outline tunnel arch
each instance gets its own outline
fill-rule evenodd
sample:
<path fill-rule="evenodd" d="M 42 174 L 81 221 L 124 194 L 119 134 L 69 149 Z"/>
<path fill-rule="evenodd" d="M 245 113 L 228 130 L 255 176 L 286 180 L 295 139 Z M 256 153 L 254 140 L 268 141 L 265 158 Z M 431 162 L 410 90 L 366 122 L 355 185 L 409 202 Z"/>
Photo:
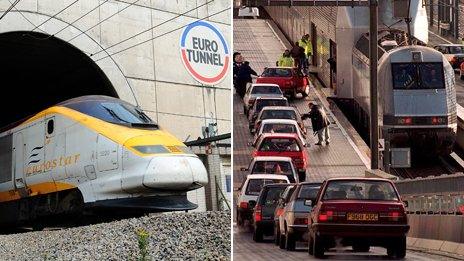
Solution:
<path fill-rule="evenodd" d="M 3 113 L 0 119 L 0 127 L 4 127 L 60 102 L 72 98 L 84 95 L 105 95 L 115 97 L 119 96 L 108 77 L 90 57 L 74 46 L 58 38 L 43 33 L 26 31 L 13 31 L 0 34 L 0 56 L 2 61 L 0 65 L 0 77 L 4 90 L 7 90 L 8 96 L 3 98 L 13 102 L 0 102 L 0 109 Z"/>

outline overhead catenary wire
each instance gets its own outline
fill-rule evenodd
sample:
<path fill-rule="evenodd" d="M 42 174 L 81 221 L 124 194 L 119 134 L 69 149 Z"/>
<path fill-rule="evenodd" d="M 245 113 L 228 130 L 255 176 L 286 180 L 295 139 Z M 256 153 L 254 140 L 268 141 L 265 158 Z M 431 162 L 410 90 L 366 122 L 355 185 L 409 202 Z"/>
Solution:
<path fill-rule="evenodd" d="M 128 47 L 113 53 L 107 55 L 98 59 L 94 60 L 96 62 L 128 50 L 135 47 L 143 44 L 150 41 L 161 37 L 171 33 L 182 29 L 188 26 L 193 23 L 204 20 L 224 12 L 230 10 L 230 7 L 227 8 L 209 15 L 195 21 L 176 28 L 151 38 Z"/>
<path fill-rule="evenodd" d="M 107 0 L 106 0 L 102 2 L 95 7 L 90 10 L 81 16 L 76 19 L 72 22 L 68 24 L 57 32 L 52 35 L 54 36 L 58 34 L 70 26 L 71 26 L 78 21 L 84 17 L 98 8 L 107 2 L 109 1 Z"/>
<path fill-rule="evenodd" d="M 142 31 L 132 36 L 120 41 L 105 48 L 96 52 L 90 56 L 92 56 L 98 54 L 116 46 L 122 43 L 126 42 L 131 39 L 149 31 L 160 26 L 165 24 L 178 18 L 188 13 L 196 10 L 214 1 L 215 0 L 211 0 L 184 12 L 166 20 L 161 23 Z"/>
<path fill-rule="evenodd" d="M 70 42 L 83 34 L 84 34 L 90 30 L 94 28 L 104 22 L 115 16 L 117 14 L 123 11 L 131 6 L 135 5 L 136 3 L 140 1 L 141 0 L 135 0 L 134 2 L 130 3 L 125 7 L 119 10 L 115 13 L 108 17 L 102 20 L 96 24 L 89 28 L 84 31 L 81 32 L 75 36 L 68 40 L 68 42 Z"/>
<path fill-rule="evenodd" d="M 66 6 L 66 7 L 61 10 L 52 16 L 47 19 L 43 22 L 35 27 L 35 28 L 30 31 L 32 31 L 36 30 L 38 28 L 49 21 L 54 18 L 61 13 L 73 5 L 80 0 L 76 0 L 74 1 Z"/>
<path fill-rule="evenodd" d="M 10 4 L 10 7 L 6 10 L 5 11 L 0 17 L 0 20 L 4 18 L 15 6 L 17 4 L 21 1 L 20 0 L 16 0 L 16 1 L 12 3 L 10 1 L 11 6 Z"/>

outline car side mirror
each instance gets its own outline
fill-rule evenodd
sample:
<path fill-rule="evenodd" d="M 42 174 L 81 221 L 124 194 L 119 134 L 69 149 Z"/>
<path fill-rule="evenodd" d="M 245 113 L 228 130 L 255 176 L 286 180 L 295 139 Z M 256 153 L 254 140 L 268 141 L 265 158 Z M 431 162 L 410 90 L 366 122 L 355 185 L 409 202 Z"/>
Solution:
<path fill-rule="evenodd" d="M 243 167 L 239 169 L 241 170 L 239 171 L 248 171 L 248 168 Z"/>
<path fill-rule="evenodd" d="M 251 200 L 248 202 L 249 208 L 254 208 L 255 207 L 257 202 L 255 200 Z"/>
<path fill-rule="evenodd" d="M 408 207 L 408 201 L 406 200 L 404 201 L 403 202 L 404 206 L 407 207 Z"/>

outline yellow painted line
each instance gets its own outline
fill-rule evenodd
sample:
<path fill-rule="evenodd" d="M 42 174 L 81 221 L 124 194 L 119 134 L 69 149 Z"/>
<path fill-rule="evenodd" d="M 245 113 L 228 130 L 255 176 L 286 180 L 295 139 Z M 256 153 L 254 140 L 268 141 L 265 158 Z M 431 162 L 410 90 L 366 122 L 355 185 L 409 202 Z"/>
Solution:
<path fill-rule="evenodd" d="M 30 196 L 44 195 L 46 194 L 75 188 L 77 186 L 75 186 L 71 184 L 60 182 L 43 182 L 45 183 L 40 183 L 26 186 L 28 190 Z M 17 200 L 21 198 L 18 190 L 12 190 L 8 191 L 0 192 L 0 202 L 3 202 Z"/>

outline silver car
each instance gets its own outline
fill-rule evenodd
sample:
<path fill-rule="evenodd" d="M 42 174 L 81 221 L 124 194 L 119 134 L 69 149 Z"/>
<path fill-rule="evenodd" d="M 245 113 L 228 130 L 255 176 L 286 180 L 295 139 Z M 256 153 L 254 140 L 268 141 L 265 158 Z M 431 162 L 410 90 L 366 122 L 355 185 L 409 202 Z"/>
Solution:
<path fill-rule="evenodd" d="M 244 113 L 248 118 L 248 114 L 250 107 L 252 107 L 254 102 L 257 97 L 283 97 L 283 94 L 280 88 L 277 84 L 258 84 L 254 83 L 254 84 L 249 83 L 247 86 L 247 90 L 244 96 L 243 100 L 244 104 L 243 109 L 244 109 Z"/>

